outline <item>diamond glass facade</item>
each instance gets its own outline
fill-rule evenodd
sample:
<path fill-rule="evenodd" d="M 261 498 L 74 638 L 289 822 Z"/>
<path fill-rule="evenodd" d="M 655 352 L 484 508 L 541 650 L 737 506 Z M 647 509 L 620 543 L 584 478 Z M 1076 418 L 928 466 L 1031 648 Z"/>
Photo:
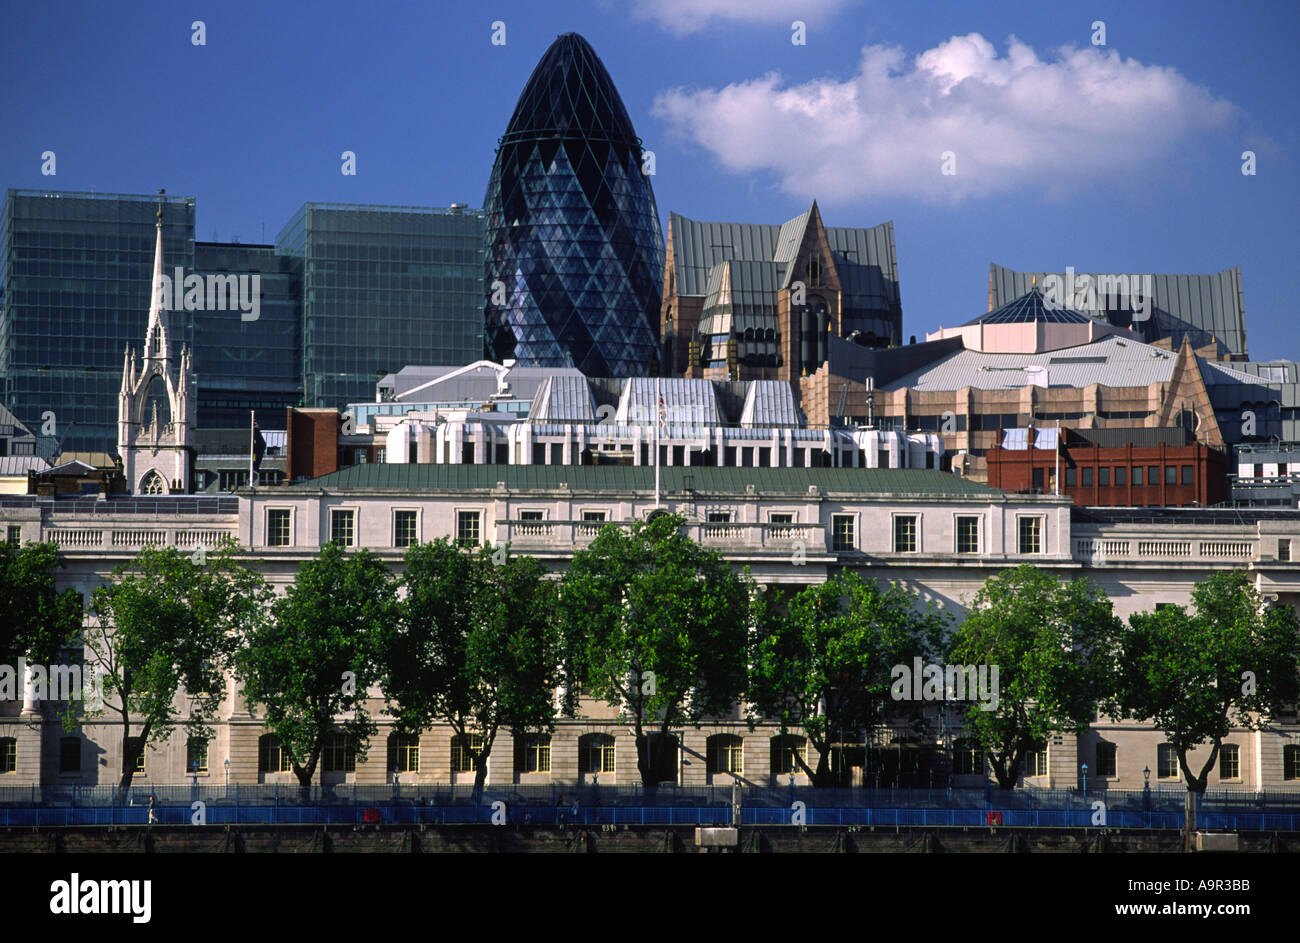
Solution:
<path fill-rule="evenodd" d="M 654 360 L 665 247 L 649 175 L 643 171 L 643 149 L 609 74 L 589 44 L 575 33 L 560 36 L 542 57 L 526 85 L 498 147 L 485 202 L 486 224 L 485 292 L 488 345 L 495 359 L 514 358 L 523 366 L 576 367 L 591 376 L 644 376 Z"/>
<path fill-rule="evenodd" d="M 149 311 L 158 196 L 9 190 L 0 213 L 0 377 L 5 405 L 37 436 L 37 453 L 49 456 L 60 450 L 116 451 L 118 408 L 125 344 L 142 345 Z M 163 211 L 164 270 L 170 272 L 177 266 L 192 270 L 195 251 L 195 200 L 191 197 L 166 196 Z M 193 342 L 193 319 L 172 314 L 169 340 L 175 345 Z"/>
<path fill-rule="evenodd" d="M 374 400 L 376 380 L 409 364 L 461 364 L 483 358 L 482 265 L 483 213 L 478 210 L 306 203 L 277 236 L 276 251 L 291 258 L 291 267 L 301 278 L 304 405 L 311 407 L 344 407 L 347 403 Z"/>

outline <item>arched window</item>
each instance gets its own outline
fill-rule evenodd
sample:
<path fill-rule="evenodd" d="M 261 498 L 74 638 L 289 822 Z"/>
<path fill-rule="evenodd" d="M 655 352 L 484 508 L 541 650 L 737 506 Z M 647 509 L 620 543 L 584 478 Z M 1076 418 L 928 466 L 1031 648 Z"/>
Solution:
<path fill-rule="evenodd" d="M 1288 780 L 1295 780 L 1300 779 L 1300 745 L 1294 744 L 1288 744 L 1283 747 L 1283 779 Z"/>
<path fill-rule="evenodd" d="M 282 747 L 278 736 L 268 734 L 260 737 L 258 742 L 259 768 L 259 774 L 288 772 L 292 769 L 289 755 Z"/>
<path fill-rule="evenodd" d="M 743 773 L 743 740 L 740 736 L 728 734 L 720 734 L 709 737 L 707 741 L 707 770 L 709 774 L 727 773 L 739 775 Z"/>
<path fill-rule="evenodd" d="M 797 759 L 807 760 L 807 748 L 806 737 L 788 734 L 771 737 L 770 752 L 771 773 L 775 775 L 799 773 L 804 771 Z"/>
<path fill-rule="evenodd" d="M 588 734 L 579 737 L 579 756 L 580 772 L 588 774 L 613 774 L 615 770 L 615 738 L 607 734 Z"/>
<path fill-rule="evenodd" d="M 166 493 L 166 487 L 164 481 L 157 471 L 151 471 L 142 479 L 139 490 L 139 494 L 150 495 L 161 495 Z"/>
<path fill-rule="evenodd" d="M 551 769 L 551 736 L 544 734 L 530 734 L 517 737 L 515 741 L 515 764 L 517 773 L 549 773 Z"/>
<path fill-rule="evenodd" d="M 468 738 L 468 743 L 459 735 L 453 735 L 451 742 L 451 768 L 453 772 L 474 772 L 474 765 L 471 750 L 476 753 L 483 750 L 483 739 L 481 735 L 471 733 Z"/>

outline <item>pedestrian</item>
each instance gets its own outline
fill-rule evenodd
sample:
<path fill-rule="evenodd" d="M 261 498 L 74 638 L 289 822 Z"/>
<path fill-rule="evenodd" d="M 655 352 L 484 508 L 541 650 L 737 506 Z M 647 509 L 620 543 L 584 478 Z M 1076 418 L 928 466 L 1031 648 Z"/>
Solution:
<path fill-rule="evenodd" d="M 576 796 L 571 807 L 572 819 L 575 825 L 579 822 L 580 799 Z"/>
<path fill-rule="evenodd" d="M 151 794 L 149 798 L 148 811 L 148 824 L 155 824 L 156 820 L 155 815 L 155 797 Z"/>
<path fill-rule="evenodd" d="M 563 797 L 561 795 L 556 797 L 555 808 L 555 824 L 558 825 L 562 824 L 563 814 Z"/>

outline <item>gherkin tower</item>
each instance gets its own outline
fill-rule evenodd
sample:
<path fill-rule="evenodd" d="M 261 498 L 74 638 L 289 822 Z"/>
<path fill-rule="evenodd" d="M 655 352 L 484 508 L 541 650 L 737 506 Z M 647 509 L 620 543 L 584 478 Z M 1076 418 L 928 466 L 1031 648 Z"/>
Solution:
<path fill-rule="evenodd" d="M 495 359 L 516 358 L 522 366 L 575 367 L 591 376 L 645 376 L 654 362 L 665 247 L 649 175 L 643 172 L 643 150 L 622 101 L 599 57 L 581 35 L 571 33 L 559 36 L 539 61 L 521 94 L 497 151 L 484 203 L 486 219 L 486 333 L 489 352 Z"/>

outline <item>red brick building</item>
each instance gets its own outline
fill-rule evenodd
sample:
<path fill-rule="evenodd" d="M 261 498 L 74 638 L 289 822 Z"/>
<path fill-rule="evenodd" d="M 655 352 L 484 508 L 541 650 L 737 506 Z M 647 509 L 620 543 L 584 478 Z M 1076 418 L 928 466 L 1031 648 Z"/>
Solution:
<path fill-rule="evenodd" d="M 1176 445 L 1168 441 L 1114 445 L 1081 439 L 1080 434 L 1063 430 L 1060 454 L 1061 493 L 1069 495 L 1078 506 L 1149 507 L 1211 506 L 1227 500 L 1228 457 L 1222 452 L 1195 441 Z M 987 451 L 988 484 L 1009 491 L 1031 490 L 1050 494 L 1056 490 L 1057 450 L 1038 447 L 1030 449 L 999 448 Z M 1130 436 L 1140 432 L 1163 433 L 1177 430 L 1118 430 Z"/>

